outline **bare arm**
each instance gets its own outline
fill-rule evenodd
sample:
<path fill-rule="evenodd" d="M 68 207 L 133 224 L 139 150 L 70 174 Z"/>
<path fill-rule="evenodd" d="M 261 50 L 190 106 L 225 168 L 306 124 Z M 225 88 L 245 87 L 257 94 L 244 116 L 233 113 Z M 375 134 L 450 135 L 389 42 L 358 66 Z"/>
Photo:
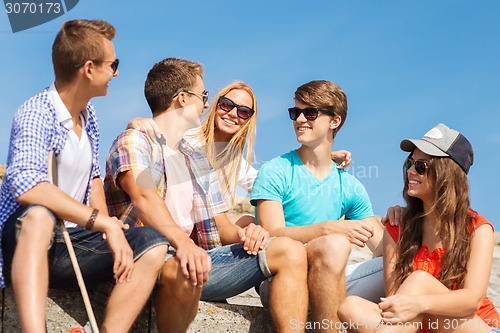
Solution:
<path fill-rule="evenodd" d="M 269 238 L 269 233 L 263 228 L 252 223 L 247 225 L 244 229 L 237 225 L 233 224 L 225 213 L 214 216 L 218 228 L 221 240 L 224 245 L 239 243 L 244 242 L 243 247 L 247 252 L 249 254 L 256 255 L 258 251 L 264 248 Z"/>
<path fill-rule="evenodd" d="M 146 173 L 134 171 L 126 171 L 118 174 L 117 181 L 130 197 L 140 219 L 143 224 L 155 228 L 167 238 L 171 244 L 177 251 L 176 257 L 179 259 L 184 275 L 189 278 L 194 285 L 202 285 L 208 281 L 208 274 L 211 270 L 211 262 L 210 258 L 203 249 L 199 248 L 180 227 L 176 224 L 163 200 L 157 193 L 152 180 L 140 179 L 143 186 L 139 186 L 136 181 L 137 177 L 134 173 L 139 173 L 144 178 Z"/>
<path fill-rule="evenodd" d="M 103 213 L 104 214 L 108 214 L 108 208 L 106 202 L 104 188 L 103 183 L 100 177 L 97 177 L 92 180 L 92 184 L 90 196 L 90 206 L 99 209 L 99 211 Z"/>
<path fill-rule="evenodd" d="M 372 236 L 376 234 L 376 239 L 368 245 L 374 250 L 378 247 L 382 236 L 382 229 L 378 225 L 379 230 L 374 233 L 374 225 L 378 224 L 375 218 L 371 218 L 362 220 L 332 220 L 306 226 L 302 226 L 286 227 L 282 204 L 280 202 L 268 200 L 257 200 L 257 206 L 259 223 L 264 228 L 269 231 L 271 236 L 286 236 L 299 241 L 306 243 L 313 239 L 330 234 L 335 233 L 344 234 L 349 240 L 353 244 L 363 247 Z"/>
<path fill-rule="evenodd" d="M 371 226 L 373 235 L 366 243 L 375 258 L 383 255 L 383 241 L 384 230 L 381 225 L 375 217 L 370 217 L 362 220 L 365 221 Z"/>
<path fill-rule="evenodd" d="M 383 237 L 383 269 L 386 295 L 390 296 L 391 295 L 395 294 L 396 290 L 395 285 L 396 277 L 394 273 L 394 268 L 397 260 L 396 255 L 397 245 L 389 233 L 386 228 Z"/>
<path fill-rule="evenodd" d="M 75 200 L 62 191 L 58 187 L 47 182 L 41 182 L 17 198 L 18 202 L 23 205 L 38 204 L 43 206 L 54 212 L 59 218 L 73 222 L 82 227 L 85 227 L 92 213 L 93 209 Z M 107 240 L 114 257 L 114 265 L 113 270 L 114 274 L 114 278 L 122 282 L 130 279 L 133 269 L 133 253 L 125 237 L 121 228 L 122 222 L 108 216 L 107 212 L 98 214 L 92 229 L 107 234 Z"/>

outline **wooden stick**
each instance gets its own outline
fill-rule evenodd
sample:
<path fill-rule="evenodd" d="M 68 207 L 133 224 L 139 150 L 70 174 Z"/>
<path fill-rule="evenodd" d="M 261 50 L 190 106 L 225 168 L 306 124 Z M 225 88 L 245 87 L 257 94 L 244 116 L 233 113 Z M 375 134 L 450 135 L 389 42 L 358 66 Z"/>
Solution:
<path fill-rule="evenodd" d="M 99 333 L 99 329 L 96 321 L 92 307 L 84 281 L 75 253 L 69 234 L 63 220 L 62 223 L 62 232 L 71 260 L 80 289 L 87 313 L 91 326 L 93 333 Z"/>

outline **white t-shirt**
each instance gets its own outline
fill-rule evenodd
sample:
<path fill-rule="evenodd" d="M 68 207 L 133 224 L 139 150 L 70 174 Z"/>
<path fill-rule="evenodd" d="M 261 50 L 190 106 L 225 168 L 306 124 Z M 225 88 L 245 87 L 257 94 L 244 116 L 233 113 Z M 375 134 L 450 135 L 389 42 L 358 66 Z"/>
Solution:
<path fill-rule="evenodd" d="M 165 197 L 165 203 L 173 219 L 182 229 L 189 236 L 194 228 L 194 216 L 193 197 L 194 193 L 193 188 L 194 186 L 183 154 L 175 151 L 165 144 L 163 147 L 163 155 L 167 180 L 167 193 Z"/>
<path fill-rule="evenodd" d="M 258 173 L 258 170 L 257 170 L 253 167 L 247 163 L 246 159 L 242 158 L 242 160 L 240 166 L 239 174 L 238 179 L 238 185 L 248 193 L 251 194 L 252 192 L 253 185 Z"/>
<path fill-rule="evenodd" d="M 247 163 L 246 159 L 242 157 L 241 161 L 240 166 L 237 185 L 239 186 L 248 193 L 251 194 L 253 184 L 258 174 L 258 170 L 257 170 Z M 201 127 L 197 127 L 189 130 L 185 132 L 184 137 L 187 140 L 193 145 L 201 148 L 205 143 Z M 220 178 L 219 181 L 223 181 Z"/>
<path fill-rule="evenodd" d="M 71 115 L 59 96 L 54 84 L 52 84 L 48 90 L 48 96 L 55 108 L 58 119 L 65 128 L 69 129 L 64 147 L 60 154 L 57 157 L 58 179 L 58 187 L 67 194 L 77 201 L 83 203 L 85 198 L 85 194 L 89 183 L 90 174 L 92 166 L 92 155 L 91 146 L 85 129 L 87 116 L 87 110 L 81 112 L 80 116 L 82 123 L 82 128 L 81 137 L 79 138 L 76 133 L 72 130 L 74 126 Z M 65 221 L 66 228 L 78 226 L 74 223 Z"/>

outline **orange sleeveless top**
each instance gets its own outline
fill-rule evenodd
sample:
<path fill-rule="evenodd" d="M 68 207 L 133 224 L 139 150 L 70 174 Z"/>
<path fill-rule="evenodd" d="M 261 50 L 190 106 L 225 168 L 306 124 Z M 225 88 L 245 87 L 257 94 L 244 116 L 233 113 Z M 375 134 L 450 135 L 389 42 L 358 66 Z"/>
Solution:
<path fill-rule="evenodd" d="M 426 245 L 422 244 L 414 258 L 413 263 L 413 271 L 420 270 L 424 271 L 435 277 L 437 277 L 441 271 L 441 264 L 442 258 L 445 252 L 444 248 L 437 248 L 430 253 L 428 248 Z M 481 318 L 490 326 L 495 327 L 500 327 L 500 316 L 492 302 L 486 295 L 482 304 L 478 310 L 475 313 Z M 485 218 L 481 216 L 476 212 L 470 209 L 468 214 L 472 217 L 471 222 L 470 230 L 475 230 L 485 224 L 490 225 L 494 231 L 494 226 Z M 385 227 L 393 239 L 398 243 L 399 235 L 399 226 L 391 226 L 388 222 Z"/>

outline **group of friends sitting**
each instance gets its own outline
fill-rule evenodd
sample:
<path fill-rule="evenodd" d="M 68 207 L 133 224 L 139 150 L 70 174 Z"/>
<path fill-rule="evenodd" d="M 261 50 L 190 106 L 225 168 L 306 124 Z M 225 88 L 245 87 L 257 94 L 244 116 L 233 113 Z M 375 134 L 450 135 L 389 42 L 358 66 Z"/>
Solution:
<path fill-rule="evenodd" d="M 294 93 L 294 105 L 287 109 L 299 147 L 264 163 L 258 171 L 252 166 L 258 109 L 254 90 L 243 82 L 233 82 L 217 93 L 210 104 L 203 80 L 203 65 L 179 58 L 166 58 L 154 64 L 145 79 L 144 93 L 153 117 L 132 119 L 108 151 L 104 178 L 99 165 L 99 127 L 91 98 L 107 95 L 108 84 L 119 74 L 113 39 L 116 32 L 112 25 L 106 21 L 81 19 L 65 22 L 54 40 L 52 52 L 55 82 L 23 104 L 14 115 L 5 177 L 0 191 L 0 286 L 12 285 L 23 332 L 44 332 L 47 288 L 78 289 L 78 283 L 63 236 L 63 225 L 67 228 L 87 288 L 112 283 L 101 332 L 128 332 L 153 290 L 158 332 L 185 332 L 196 315 L 199 301 L 222 301 L 255 287 L 268 308 L 277 332 L 338 332 L 344 328 L 351 332 L 500 332 L 500 316 L 486 294 L 492 263 L 494 236 L 492 224 L 470 208 L 467 174 L 473 162 L 472 144 L 459 132 L 440 123 L 419 139 L 403 139 L 399 147 L 408 154 L 403 164 L 405 206 L 389 207 L 383 227 L 374 215 L 368 194 L 362 184 L 344 169 L 351 161 L 351 153 L 344 150 L 332 151 L 334 141 L 347 117 L 347 98 L 341 87 L 328 80 L 315 80 L 299 86 Z M 227 216 L 239 186 L 249 193 L 256 215 Z M 347 263 L 353 245 L 371 249 L 374 259 L 352 265 Z M 56 168 L 48 166 L 52 154 Z"/>

